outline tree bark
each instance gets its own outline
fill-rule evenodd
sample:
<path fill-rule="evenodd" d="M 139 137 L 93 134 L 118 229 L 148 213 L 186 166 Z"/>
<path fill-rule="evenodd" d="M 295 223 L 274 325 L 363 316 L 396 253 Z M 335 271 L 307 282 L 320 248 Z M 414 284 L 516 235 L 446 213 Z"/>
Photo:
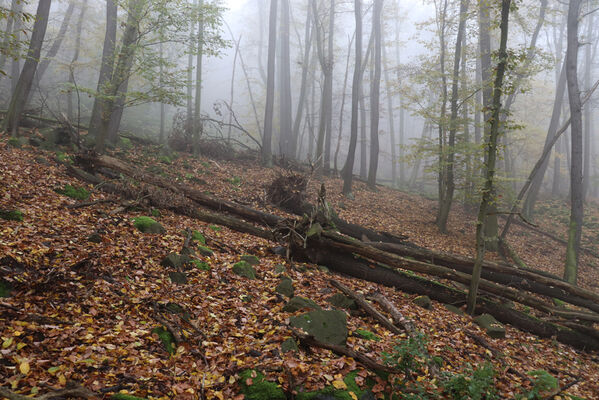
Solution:
<path fill-rule="evenodd" d="M 372 189 L 376 189 L 376 181 L 379 157 L 379 132 L 380 96 L 381 64 L 382 41 L 381 26 L 381 17 L 383 5 L 383 0 L 375 0 L 374 4 L 373 17 L 374 53 L 374 78 L 371 82 L 371 91 L 370 98 L 371 104 L 370 145 L 370 161 L 368 173 L 368 186 Z"/>
<path fill-rule="evenodd" d="M 262 148 L 262 164 L 267 167 L 272 167 L 272 149 L 273 123 L 274 101 L 275 66 L 276 40 L 276 32 L 277 0 L 271 0 L 270 6 L 269 29 L 267 80 L 266 102 L 264 124 L 264 132 Z"/>
<path fill-rule="evenodd" d="M 8 111 L 2 123 L 2 130 L 8 132 L 13 136 L 17 136 L 18 128 L 22 114 L 29 96 L 40 57 L 43 42 L 47 27 L 51 2 L 51 0 L 40 0 L 38 6 L 26 60 L 11 99 Z"/>

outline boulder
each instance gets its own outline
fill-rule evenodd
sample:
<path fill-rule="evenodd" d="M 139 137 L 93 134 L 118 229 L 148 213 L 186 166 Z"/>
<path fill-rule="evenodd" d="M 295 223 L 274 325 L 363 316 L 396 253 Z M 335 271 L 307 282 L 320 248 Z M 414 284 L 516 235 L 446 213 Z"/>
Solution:
<path fill-rule="evenodd" d="M 297 296 L 290 299 L 288 303 L 284 306 L 282 310 L 286 312 L 295 312 L 299 310 L 305 309 L 312 310 L 321 310 L 320 306 L 312 300 L 303 297 Z"/>
<path fill-rule="evenodd" d="M 354 310 L 358 308 L 354 300 L 348 297 L 341 293 L 337 293 L 326 299 L 328 300 L 326 301 L 336 308 L 343 309 L 349 309 Z"/>
<path fill-rule="evenodd" d="M 482 315 L 475 317 L 474 320 L 480 327 L 484 329 L 489 336 L 496 339 L 501 338 L 505 338 L 506 331 L 504 326 L 495 319 L 492 315 L 488 314 L 482 314 Z"/>
<path fill-rule="evenodd" d="M 286 353 L 292 351 L 296 352 L 299 351 L 298 345 L 297 345 L 296 341 L 292 338 L 287 338 L 281 345 L 281 351 L 282 353 Z"/>
<path fill-rule="evenodd" d="M 425 309 L 429 310 L 432 308 L 432 304 L 431 299 L 427 296 L 417 296 L 413 301 L 413 303 Z"/>
<path fill-rule="evenodd" d="M 449 304 L 444 304 L 444 307 L 449 311 L 458 315 L 465 315 L 465 313 L 459 308 L 453 305 Z"/>
<path fill-rule="evenodd" d="M 260 259 L 257 257 L 253 255 L 242 255 L 241 257 L 241 261 L 244 261 L 251 265 L 255 266 L 260 264 Z"/>
<path fill-rule="evenodd" d="M 176 271 L 173 271 L 169 272 L 169 277 L 173 283 L 180 284 L 186 284 L 188 283 L 188 279 L 185 273 Z"/>
<path fill-rule="evenodd" d="M 256 272 L 254 268 L 249 264 L 245 261 L 241 261 L 236 263 L 233 265 L 233 272 L 238 275 L 249 279 L 256 279 Z"/>
<path fill-rule="evenodd" d="M 294 294 L 294 288 L 293 283 L 291 279 L 287 277 L 283 277 L 278 285 L 275 290 L 276 292 L 281 294 L 289 298 L 292 298 Z"/>
<path fill-rule="evenodd" d="M 162 225 L 153 219 L 145 216 L 135 217 L 133 221 L 135 228 L 144 233 L 150 233 L 161 234 L 167 232 Z"/>
<path fill-rule="evenodd" d="M 345 346 L 348 334 L 346 316 L 345 312 L 337 310 L 316 310 L 305 314 L 290 318 L 290 325 L 303 330 L 320 342 Z"/>

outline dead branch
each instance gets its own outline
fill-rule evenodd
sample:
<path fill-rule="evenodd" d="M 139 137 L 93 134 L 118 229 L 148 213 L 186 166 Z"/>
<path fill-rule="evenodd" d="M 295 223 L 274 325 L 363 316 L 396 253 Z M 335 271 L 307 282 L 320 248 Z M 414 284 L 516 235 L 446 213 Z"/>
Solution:
<path fill-rule="evenodd" d="M 4 397 L 10 400 L 44 400 L 62 397 L 73 397 L 89 399 L 92 398 L 98 398 L 101 396 L 78 384 L 70 383 L 66 388 L 53 391 L 37 397 L 25 396 L 14 392 L 6 388 L 0 387 L 0 397 Z"/>
<path fill-rule="evenodd" d="M 386 311 L 390 314 L 395 324 L 401 327 L 411 336 L 415 333 L 416 330 L 414 324 L 411 320 L 407 318 L 396 308 L 394 304 L 385 297 L 379 290 L 368 295 L 368 299 L 369 298 L 375 301 Z"/>

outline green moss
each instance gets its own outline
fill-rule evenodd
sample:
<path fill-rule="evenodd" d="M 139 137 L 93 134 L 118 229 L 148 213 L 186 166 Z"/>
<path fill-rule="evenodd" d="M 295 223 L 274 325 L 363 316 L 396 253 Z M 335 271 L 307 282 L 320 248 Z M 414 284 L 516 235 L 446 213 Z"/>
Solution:
<path fill-rule="evenodd" d="M 63 189 L 55 189 L 55 192 L 68 197 L 78 200 L 87 200 L 91 194 L 84 188 L 78 187 L 73 186 L 69 184 L 66 184 Z"/>
<path fill-rule="evenodd" d="M 233 272 L 238 275 L 250 279 L 256 279 L 256 271 L 251 265 L 244 261 L 241 261 L 236 263 L 233 266 Z"/>
<path fill-rule="evenodd" d="M 5 220 L 12 221 L 22 222 L 23 220 L 23 214 L 21 211 L 17 210 L 0 210 L 0 218 Z"/>
<path fill-rule="evenodd" d="M 127 150 L 132 148 L 132 143 L 130 139 L 125 137 L 119 137 L 119 142 L 118 140 L 117 146 L 123 149 Z"/>
<path fill-rule="evenodd" d="M 199 250 L 201 255 L 206 256 L 211 256 L 213 255 L 213 251 L 209 248 L 205 246 L 199 245 L 198 244 L 198 248 Z"/>
<path fill-rule="evenodd" d="M 381 338 L 380 338 L 373 333 L 367 330 L 359 329 L 358 329 L 353 333 L 367 340 L 378 341 L 376 342 L 381 341 Z"/>
<path fill-rule="evenodd" d="M 267 381 L 264 375 L 258 371 L 249 369 L 251 370 L 246 370 L 240 373 L 240 381 L 241 391 L 245 396 L 245 400 L 286 400 L 286 395 L 280 386 L 273 382 Z"/>
<path fill-rule="evenodd" d="M 206 240 L 202 233 L 196 230 L 195 229 L 192 233 L 192 239 L 195 241 L 199 242 L 204 245 L 206 244 Z"/>
<path fill-rule="evenodd" d="M 18 138 L 14 137 L 12 137 L 8 139 L 7 144 L 12 147 L 16 148 L 20 148 L 21 146 L 21 144 Z"/>
<path fill-rule="evenodd" d="M 156 209 L 152 209 L 151 212 L 152 216 L 156 218 L 162 217 L 161 216 L 161 214 L 160 210 Z"/>
<path fill-rule="evenodd" d="M 174 338 L 170 331 L 161 326 L 153 329 L 152 333 L 157 335 L 161 341 L 166 351 L 171 354 L 174 354 L 176 350 L 176 346 Z"/>
<path fill-rule="evenodd" d="M 253 255 L 242 255 L 241 257 L 241 261 L 244 261 L 251 265 L 259 265 L 260 263 L 260 259 L 257 257 Z"/>
<path fill-rule="evenodd" d="M 153 219 L 149 217 L 145 216 L 135 217 L 133 221 L 135 228 L 142 232 L 147 233 L 164 233 L 165 229 L 157 222 Z"/>
<path fill-rule="evenodd" d="M 209 271 L 211 270 L 211 266 L 208 263 L 197 260 L 192 260 L 192 262 L 195 266 L 197 268 L 203 271 Z"/>
<path fill-rule="evenodd" d="M 214 231 L 217 232 L 221 231 L 222 229 L 222 227 L 215 225 L 210 225 L 209 228 Z"/>
<path fill-rule="evenodd" d="M 171 158 L 171 157 L 164 155 L 166 156 L 161 156 L 159 159 L 160 162 L 167 165 L 171 165 L 173 161 Z"/>
<path fill-rule="evenodd" d="M 62 152 L 57 152 L 56 155 L 56 160 L 63 163 L 73 164 L 74 162 L 71 156 Z"/>
<path fill-rule="evenodd" d="M 0 298 L 7 298 L 11 296 L 12 288 L 11 284 L 7 281 L 0 279 Z"/>
<path fill-rule="evenodd" d="M 144 398 L 138 397 L 131 395 L 119 393 L 118 393 L 111 396 L 110 395 L 110 399 L 115 400 L 147 400 Z"/>

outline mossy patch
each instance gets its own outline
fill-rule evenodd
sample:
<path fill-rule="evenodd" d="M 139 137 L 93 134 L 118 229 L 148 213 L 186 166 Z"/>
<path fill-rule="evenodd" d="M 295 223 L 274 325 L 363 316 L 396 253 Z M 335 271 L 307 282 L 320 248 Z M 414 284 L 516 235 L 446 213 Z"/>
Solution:
<path fill-rule="evenodd" d="M 176 346 L 174 338 L 170 331 L 161 326 L 153 329 L 152 333 L 157 335 L 161 341 L 166 351 L 171 354 L 174 354 L 176 350 Z"/>
<path fill-rule="evenodd" d="M 115 394 L 114 394 L 109 398 L 112 400 L 147 400 L 147 399 L 131 395 L 119 393 Z"/>
<path fill-rule="evenodd" d="M 278 384 L 266 380 L 264 375 L 258 371 L 249 369 L 251 370 L 246 370 L 240 373 L 240 381 L 241 391 L 244 395 L 246 400 L 286 400 L 286 396 L 283 390 Z"/>
<path fill-rule="evenodd" d="M 0 298 L 6 298 L 11 297 L 12 290 L 12 286 L 9 282 L 2 279 L 0 279 Z"/>
<path fill-rule="evenodd" d="M 328 386 L 318 391 L 299 393 L 295 398 L 298 400 L 309 400 L 330 399 L 345 400 L 366 399 L 375 398 L 367 395 L 373 393 L 360 389 L 355 380 L 357 376 L 357 371 L 353 371 L 346 376 L 343 380 L 347 389 L 344 390 L 338 389 L 333 386 Z"/>
<path fill-rule="evenodd" d="M 208 257 L 213 255 L 213 250 L 207 247 L 202 245 L 198 245 L 198 250 L 199 250 L 201 255 Z"/>
<path fill-rule="evenodd" d="M 164 233 L 166 231 L 162 225 L 150 217 L 145 216 L 135 217 L 133 221 L 135 228 L 144 233 Z"/>
<path fill-rule="evenodd" d="M 161 261 L 160 265 L 168 268 L 172 268 L 179 269 L 191 261 L 188 255 L 180 255 L 176 253 L 170 253 Z"/>
<path fill-rule="evenodd" d="M 292 338 L 287 338 L 281 345 L 281 351 L 282 353 L 286 353 L 292 351 L 296 352 L 299 351 L 298 345 L 297 345 L 296 341 Z"/>
<path fill-rule="evenodd" d="M 241 261 L 244 261 L 251 265 L 259 265 L 260 263 L 260 259 L 257 257 L 253 255 L 242 255 L 241 257 Z"/>
<path fill-rule="evenodd" d="M 290 325 L 294 327 L 302 329 L 317 340 L 326 343 L 337 345 L 345 345 L 348 336 L 347 321 L 345 312 L 337 310 L 317 310 L 304 314 L 290 318 Z"/>
<path fill-rule="evenodd" d="M 132 142 L 129 138 L 123 137 L 119 137 L 119 139 L 117 145 L 119 147 L 125 150 L 128 150 L 132 148 L 133 147 Z"/>
<path fill-rule="evenodd" d="M 156 218 L 158 218 L 162 216 L 160 210 L 156 209 L 152 209 L 151 212 L 152 216 Z"/>
<path fill-rule="evenodd" d="M 244 261 L 236 262 L 233 266 L 233 272 L 238 275 L 249 279 L 256 279 L 256 272 L 255 270 L 251 265 Z"/>
<path fill-rule="evenodd" d="M 21 147 L 21 144 L 18 138 L 14 137 L 12 137 L 8 139 L 7 143 L 10 147 L 19 148 Z"/>
<path fill-rule="evenodd" d="M 287 277 L 282 277 L 281 281 L 277 287 L 276 287 L 275 291 L 287 297 L 292 298 L 295 290 L 291 279 Z"/>
<path fill-rule="evenodd" d="M 492 338 L 505 338 L 506 332 L 505 327 L 495 319 L 492 315 L 488 314 L 483 314 L 473 319 L 481 328 L 485 329 L 486 333 Z"/>
<path fill-rule="evenodd" d="M 348 297 L 341 293 L 337 293 L 326 299 L 328 300 L 326 301 L 337 308 L 344 309 L 350 309 L 354 310 L 358 308 L 354 300 Z"/>
<path fill-rule="evenodd" d="M 377 336 L 373 333 L 367 330 L 362 329 L 358 329 L 353 333 L 356 335 L 364 339 L 374 341 L 381 341 L 381 338 Z"/>
<path fill-rule="evenodd" d="M 67 183 L 62 189 L 59 188 L 54 190 L 56 193 L 78 200 L 86 200 L 89 198 L 90 194 L 85 188 L 73 186 Z"/>
<path fill-rule="evenodd" d="M 432 303 L 431 299 L 427 296 L 417 296 L 413 301 L 415 304 L 425 309 L 430 310 L 432 307 Z"/>
<path fill-rule="evenodd" d="M 207 244 L 206 243 L 206 240 L 203 234 L 200 232 L 196 230 L 195 229 L 192 233 L 192 240 L 193 240 L 202 244 L 203 245 Z"/>
<path fill-rule="evenodd" d="M 169 272 L 169 277 L 172 282 L 178 284 L 186 284 L 188 283 L 188 279 L 185 273 L 177 271 L 173 271 Z"/>
<path fill-rule="evenodd" d="M 295 312 L 303 309 L 312 310 L 319 310 L 322 308 L 312 300 L 299 296 L 297 296 L 290 299 L 286 305 L 281 309 L 286 312 Z"/>
<path fill-rule="evenodd" d="M 208 263 L 200 261 L 201 260 L 191 260 L 192 264 L 198 269 L 204 271 L 209 271 L 211 270 L 211 266 Z"/>
<path fill-rule="evenodd" d="M 0 218 L 6 220 L 11 221 L 22 222 L 23 220 L 23 214 L 21 211 L 17 210 L 0 210 Z"/>

